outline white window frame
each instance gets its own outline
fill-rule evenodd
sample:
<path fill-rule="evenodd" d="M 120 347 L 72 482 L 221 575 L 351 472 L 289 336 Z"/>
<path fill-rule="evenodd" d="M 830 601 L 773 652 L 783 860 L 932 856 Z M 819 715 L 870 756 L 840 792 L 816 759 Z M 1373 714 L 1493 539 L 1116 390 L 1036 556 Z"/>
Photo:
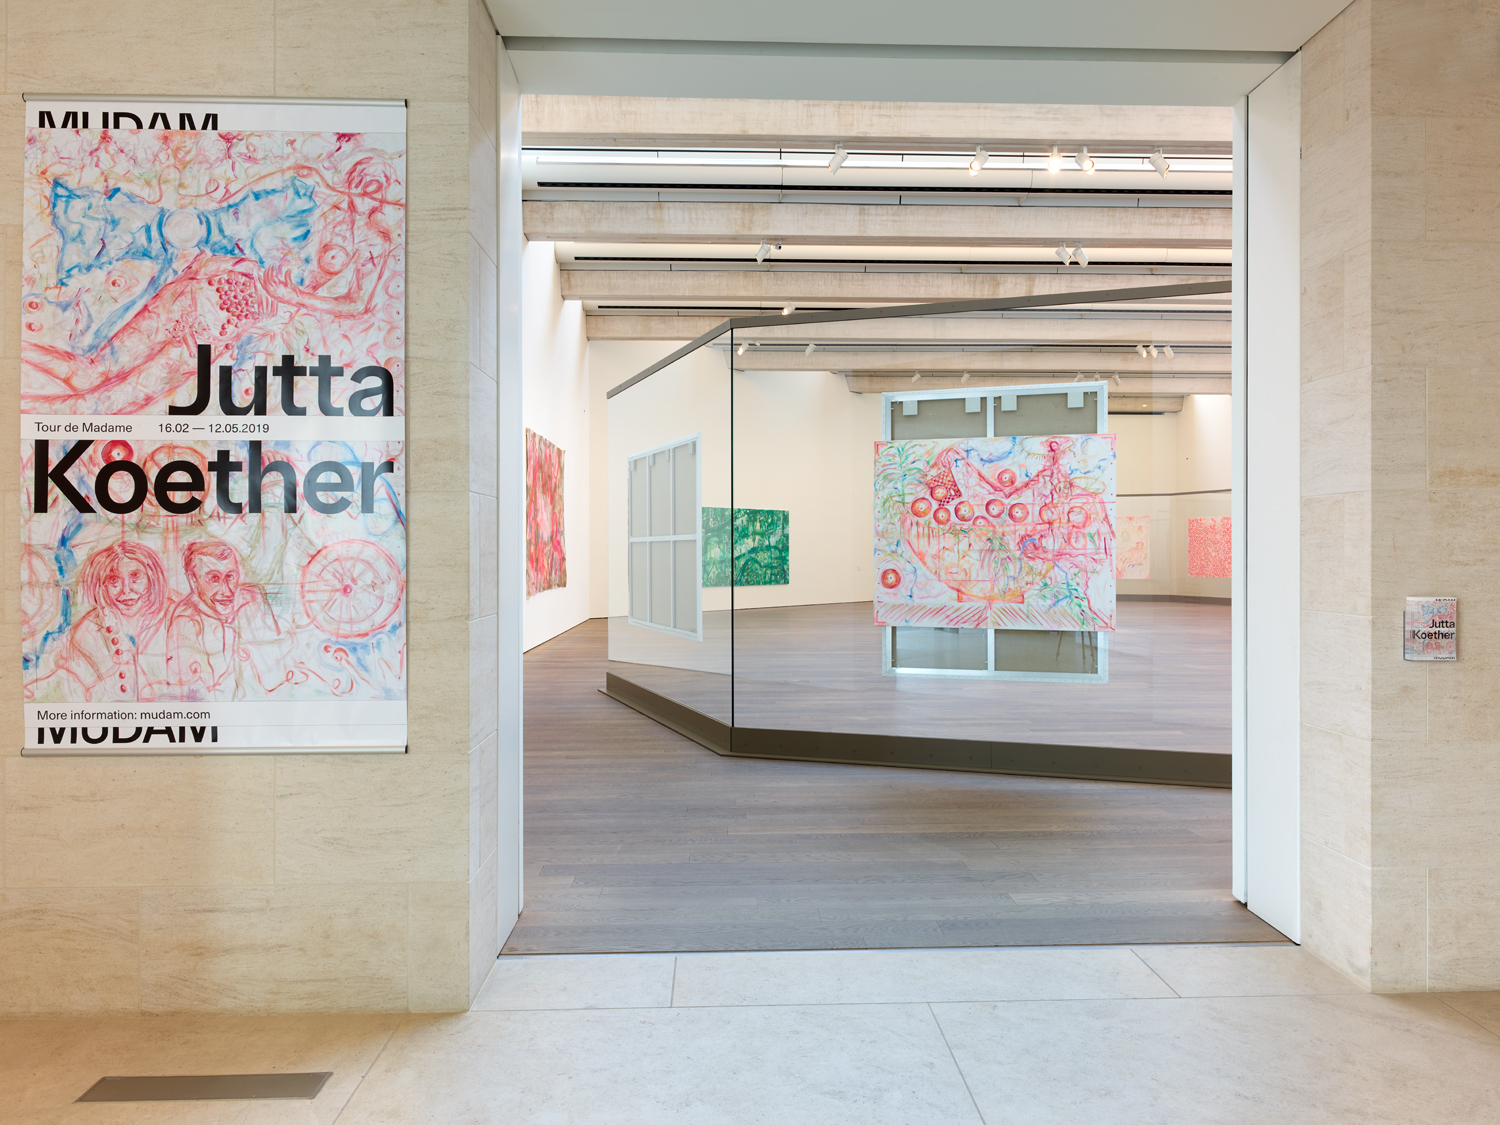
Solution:
<path fill-rule="evenodd" d="M 629 624 L 699 642 L 703 640 L 703 590 L 702 509 L 703 440 L 701 431 L 630 455 L 626 458 L 627 604 L 627 620 Z M 637 462 L 644 460 L 648 463 L 658 453 L 667 452 L 669 456 L 668 481 L 668 513 L 675 512 L 677 480 L 674 461 L 676 450 L 687 445 L 695 445 L 695 529 L 692 534 L 682 533 L 637 536 L 630 533 L 634 523 L 634 490 L 631 485 L 633 468 Z M 675 544 L 669 555 L 671 574 L 669 583 L 675 613 L 679 580 L 684 577 L 677 573 L 676 543 L 687 541 L 695 543 L 693 580 L 696 591 L 696 611 L 694 628 L 690 630 L 659 624 L 651 620 L 653 591 L 649 573 L 651 553 L 649 544 L 664 542 Z M 645 582 L 646 620 L 633 617 L 637 579 Z M 639 577 L 635 571 L 633 546 L 638 543 L 646 544 L 647 574 Z M 648 475 L 646 529 L 651 527 L 651 494 Z"/>

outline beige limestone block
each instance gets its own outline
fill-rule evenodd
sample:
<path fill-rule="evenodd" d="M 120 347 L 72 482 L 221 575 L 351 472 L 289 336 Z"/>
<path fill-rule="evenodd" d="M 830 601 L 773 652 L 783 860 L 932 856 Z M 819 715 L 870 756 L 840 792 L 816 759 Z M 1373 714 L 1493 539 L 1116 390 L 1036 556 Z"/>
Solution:
<path fill-rule="evenodd" d="M 408 226 L 453 233 L 468 230 L 470 194 L 467 175 L 470 139 L 469 119 L 472 111 L 462 101 L 413 101 L 408 107 Z"/>
<path fill-rule="evenodd" d="M 1378 366 L 1370 370 L 1370 486 L 1383 496 L 1396 489 L 1424 489 L 1428 482 L 1428 434 L 1425 372 L 1419 367 Z"/>
<path fill-rule="evenodd" d="M 486 738 L 469 753 L 469 867 L 468 876 L 472 880 L 482 866 L 497 848 L 499 827 L 498 818 L 499 784 L 498 733 Z"/>
<path fill-rule="evenodd" d="M 1404 596 L 1459 596 L 1460 627 L 1459 654 L 1461 662 L 1469 653 L 1483 654 L 1500 645 L 1500 590 L 1493 581 L 1493 561 L 1500 552 L 1500 492 L 1472 489 L 1392 492 L 1377 495 L 1374 510 L 1371 561 L 1376 589 L 1388 599 L 1378 610 L 1393 617 L 1404 611 Z"/>
<path fill-rule="evenodd" d="M 1426 416 L 1432 420 L 1426 443 L 1429 480 L 1431 488 L 1500 489 L 1500 444 L 1495 441 L 1495 420 L 1500 417 L 1500 367 L 1431 367 L 1426 370 Z"/>
<path fill-rule="evenodd" d="M 443 621 L 462 622 L 469 617 L 469 586 L 467 537 L 469 528 L 469 494 L 461 491 L 424 491 L 409 492 L 407 497 L 409 518 L 408 561 L 409 568 L 408 611 L 414 619 L 428 622 Z"/>
<path fill-rule="evenodd" d="M 410 642 L 408 707 L 409 750 L 412 755 L 439 753 L 466 756 L 472 745 L 469 736 L 469 678 L 455 669 L 454 653 L 463 651 L 467 636 L 467 623 L 462 621 L 431 622 L 408 620 L 408 634 Z"/>
<path fill-rule="evenodd" d="M 1500 75 L 1495 67 L 1493 44 L 1500 36 L 1500 14 L 1491 5 L 1470 0 L 1377 0 L 1369 5 L 1369 47 L 1372 66 L 1372 105 L 1375 113 L 1421 115 L 1431 117 L 1493 117 L 1500 113 Z"/>
<path fill-rule="evenodd" d="M 1421 867 L 1374 867 L 1371 872 L 1371 963 L 1369 985 L 1372 992 L 1392 993 L 1428 991 L 1428 870 Z"/>
<path fill-rule="evenodd" d="M 323 0 L 319 3 L 278 6 L 276 24 L 276 92 L 281 97 L 403 98 L 463 102 L 468 98 L 468 0 L 428 0 L 420 5 L 398 0 Z M 339 49 L 340 45 L 356 45 L 357 49 Z"/>
<path fill-rule="evenodd" d="M 1347 297 L 1344 306 L 1343 340 L 1345 369 L 1367 368 L 1372 362 L 1372 330 L 1373 302 L 1371 297 L 1372 271 L 1372 244 L 1367 241 L 1350 246 L 1342 255 L 1344 271 L 1343 290 Z"/>
<path fill-rule="evenodd" d="M 492 261 L 498 261 L 498 172 L 496 148 L 475 111 L 470 107 L 468 120 L 469 138 L 468 165 L 469 213 L 469 230 Z"/>
<path fill-rule="evenodd" d="M 1427 127 L 1426 119 L 1418 117 L 1374 117 L 1371 131 L 1371 228 L 1381 238 L 1416 239 L 1429 234 L 1429 200 L 1442 191 L 1453 154 L 1434 145 L 1435 136 Z M 1425 154 L 1423 159 L 1413 159 L 1417 153 Z M 1427 162 L 1437 161 L 1436 169 Z"/>
<path fill-rule="evenodd" d="M 141 1004 L 144 1011 L 301 1012 L 406 1011 L 407 1005 L 407 888 L 403 885 L 320 885 L 247 888 L 162 889 L 141 891 Z"/>
<path fill-rule="evenodd" d="M 1476 253 L 1475 244 L 1466 241 L 1376 239 L 1372 247 L 1372 362 L 1378 365 L 1473 367 L 1500 367 L 1500 321 L 1495 317 L 1493 295 L 1500 290 L 1500 259 L 1490 253 Z"/>
<path fill-rule="evenodd" d="M 225 756 L 221 757 L 18 759 L 6 761 L 6 881 L 10 887 L 37 886 L 67 887 L 232 885 L 270 882 L 274 846 L 273 761 L 267 756 Z"/>
<path fill-rule="evenodd" d="M 1371 191 L 1368 178 L 1370 159 L 1370 125 L 1366 122 L 1346 129 L 1325 145 L 1305 149 L 1301 170 L 1301 260 L 1305 268 L 1341 255 L 1371 239 Z"/>
<path fill-rule="evenodd" d="M 499 853 L 494 851 L 486 860 L 471 880 L 468 888 L 469 932 L 468 994 L 465 1000 L 465 1008 L 474 1001 L 494 967 L 499 954 L 503 937 L 499 927 L 498 912 L 499 877 L 498 873 Z"/>
<path fill-rule="evenodd" d="M 1303 47 L 1302 131 L 1304 158 L 1308 152 L 1329 144 L 1353 122 L 1359 122 L 1368 114 L 1369 60 L 1367 51 L 1361 53 L 1357 44 L 1367 40 L 1368 0 L 1358 0 L 1316 34 Z"/>
<path fill-rule="evenodd" d="M 492 379 L 496 374 L 498 358 L 498 286 L 497 267 L 494 259 L 486 255 L 477 242 L 471 238 L 469 246 L 469 360 L 471 365 Z"/>
<path fill-rule="evenodd" d="M 467 873 L 469 781 L 467 755 L 303 755 L 278 757 L 276 780 L 276 880 L 277 884 L 434 882 L 465 880 Z"/>
<path fill-rule="evenodd" d="M 1371 885 L 1370 868 L 1304 838 L 1301 850 L 1301 889 L 1302 945 L 1321 959 L 1367 988 L 1371 987 Z"/>
<path fill-rule="evenodd" d="M 25 120 L 24 103 L 18 93 L 0 96 L 0 136 L 13 154 L 0 169 L 0 224 L 18 227 L 22 220 L 22 181 L 24 165 L 22 155 L 24 142 Z"/>
<path fill-rule="evenodd" d="M 468 411 L 470 471 L 469 492 L 494 496 L 498 493 L 497 433 L 498 429 L 497 383 L 477 367 L 471 367 Z"/>
<path fill-rule="evenodd" d="M 470 514 L 469 533 L 470 562 L 469 567 L 469 618 L 492 617 L 498 613 L 499 597 L 498 568 L 498 503 L 495 497 L 472 491 L 469 495 Z"/>
<path fill-rule="evenodd" d="M 1500 989 L 1500 866 L 1493 863 L 1493 850 L 1489 865 L 1434 868 L 1430 873 L 1430 899 L 1428 923 L 1430 932 L 1429 979 L 1432 990 L 1471 991 Z"/>
<path fill-rule="evenodd" d="M 1371 438 L 1371 408 L 1370 369 L 1348 370 L 1303 386 L 1301 397 L 1302 434 L 1301 439 L 1301 484 L 1303 497 L 1363 491 L 1370 488 Z"/>
<path fill-rule="evenodd" d="M 7 889 L 0 891 L 0 1016 L 74 1015 L 136 1012 L 139 1007 L 140 909 L 136 889 Z"/>
<path fill-rule="evenodd" d="M 469 488 L 469 467 L 467 443 L 467 419 L 470 367 L 465 359 L 452 362 L 409 360 L 407 388 L 408 487 L 425 492 L 467 492 Z"/>
<path fill-rule="evenodd" d="M 469 103 L 478 115 L 483 129 L 493 145 L 499 144 L 498 113 L 498 52 L 500 41 L 495 26 L 482 0 L 468 0 L 469 14 L 469 57 L 468 61 Z"/>
<path fill-rule="evenodd" d="M 272 44 L 277 9 L 274 0 L 249 0 L 243 5 L 209 6 L 190 0 L 137 0 L 126 9 L 108 0 L 79 0 L 66 6 L 11 2 L 6 9 L 7 89 L 13 93 L 48 91 L 103 94 L 129 93 L 193 96 L 268 96 L 276 93 L 271 83 L 277 64 Z"/>
<path fill-rule="evenodd" d="M 499 638 L 496 618 L 485 617 L 469 622 L 469 650 L 468 654 L 470 727 L 469 741 L 471 746 L 477 745 L 498 730 L 499 694 Z"/>
<path fill-rule="evenodd" d="M 415 883 L 410 887 L 409 925 L 409 1008 L 418 1012 L 454 1012 L 467 1010 L 470 998 L 468 988 L 469 932 L 469 883 L 463 882 Z"/>
<path fill-rule="evenodd" d="M 1500 855 L 1500 827 L 1493 812 L 1500 797 L 1500 741 L 1431 741 L 1419 742 L 1376 741 L 1372 746 L 1374 857 L 1376 865 L 1457 868 L 1493 864 Z"/>
<path fill-rule="evenodd" d="M 1302 670 L 1301 707 L 1302 722 L 1330 732 L 1367 740 L 1371 737 L 1371 626 L 1369 617 L 1330 613 L 1304 608 L 1302 613 L 1301 666 Z"/>
<path fill-rule="evenodd" d="M 452 229 L 447 225 L 429 224 L 415 220 L 409 224 L 406 284 L 407 352 L 408 370 L 413 371 L 418 363 L 450 365 L 468 363 L 469 294 L 467 290 L 469 237 L 466 229 Z M 409 414 L 418 415 L 412 404 L 420 388 L 415 378 L 409 378 L 406 389 Z"/>
<path fill-rule="evenodd" d="M 1369 616 L 1371 604 L 1371 574 L 1369 548 L 1371 496 L 1367 491 L 1305 498 L 1301 505 L 1301 549 L 1302 605 L 1328 612 Z"/>
<path fill-rule="evenodd" d="M 1371 855 L 1372 783 L 1370 743 L 1330 732 L 1317 726 L 1303 724 L 1301 744 L 1301 827 L 1303 839 L 1368 867 Z"/>
<path fill-rule="evenodd" d="M 1432 738 L 1445 742 L 1473 742 L 1489 745 L 1500 732 L 1500 657 L 1482 647 L 1463 644 L 1468 613 L 1460 618 L 1461 655 L 1459 661 L 1439 664 L 1435 662 L 1429 666 L 1428 683 L 1429 731 Z M 1494 795 L 1500 801 L 1500 790 Z"/>

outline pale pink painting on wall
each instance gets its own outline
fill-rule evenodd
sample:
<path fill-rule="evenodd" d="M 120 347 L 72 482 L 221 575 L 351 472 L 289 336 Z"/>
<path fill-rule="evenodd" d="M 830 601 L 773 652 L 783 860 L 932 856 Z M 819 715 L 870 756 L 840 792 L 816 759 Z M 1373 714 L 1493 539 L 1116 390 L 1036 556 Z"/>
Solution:
<path fill-rule="evenodd" d="M 875 621 L 876 625 L 1057 630 L 1113 630 L 1115 626 L 1115 436 L 1102 434 L 893 441 L 875 443 Z"/>
<path fill-rule="evenodd" d="M 546 590 L 567 586 L 563 496 L 564 450 L 527 428 L 525 433 L 527 490 L 527 592 L 529 597 Z"/>
<path fill-rule="evenodd" d="M 1117 565 L 1116 574 L 1118 579 L 1141 580 L 1150 579 L 1150 532 L 1151 518 L 1147 516 L 1119 516 L 1117 531 Z"/>
<path fill-rule="evenodd" d="M 1188 523 L 1188 573 L 1190 577 L 1230 578 L 1232 571 L 1232 539 L 1231 516 L 1217 517 L 1189 518 Z"/>

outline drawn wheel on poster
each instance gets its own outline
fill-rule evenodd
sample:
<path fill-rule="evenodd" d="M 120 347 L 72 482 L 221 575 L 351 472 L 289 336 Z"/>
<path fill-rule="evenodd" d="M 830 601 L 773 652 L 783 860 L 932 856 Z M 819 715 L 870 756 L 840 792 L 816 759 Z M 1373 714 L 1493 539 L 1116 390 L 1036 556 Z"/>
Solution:
<path fill-rule="evenodd" d="M 55 619 L 61 607 L 61 592 L 56 580 L 56 572 L 41 553 L 27 545 L 21 552 L 21 606 L 23 639 L 30 640 L 41 634 Z"/>
<path fill-rule="evenodd" d="M 401 608 L 404 592 L 404 579 L 397 561 L 380 546 L 363 540 L 343 540 L 325 546 L 316 552 L 303 569 L 301 581 L 302 604 L 312 623 L 329 636 L 340 639 L 356 639 L 369 636 L 388 625 Z"/>

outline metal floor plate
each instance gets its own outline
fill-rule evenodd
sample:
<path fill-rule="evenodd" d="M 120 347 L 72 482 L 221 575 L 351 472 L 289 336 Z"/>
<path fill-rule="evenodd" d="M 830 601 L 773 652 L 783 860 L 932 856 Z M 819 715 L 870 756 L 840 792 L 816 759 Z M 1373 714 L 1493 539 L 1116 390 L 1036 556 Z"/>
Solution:
<path fill-rule="evenodd" d="M 103 1077 L 79 1098 L 77 1102 L 143 1102 L 148 1101 L 313 1099 L 318 1093 L 332 1072 L 298 1073 L 186 1076 Z"/>

